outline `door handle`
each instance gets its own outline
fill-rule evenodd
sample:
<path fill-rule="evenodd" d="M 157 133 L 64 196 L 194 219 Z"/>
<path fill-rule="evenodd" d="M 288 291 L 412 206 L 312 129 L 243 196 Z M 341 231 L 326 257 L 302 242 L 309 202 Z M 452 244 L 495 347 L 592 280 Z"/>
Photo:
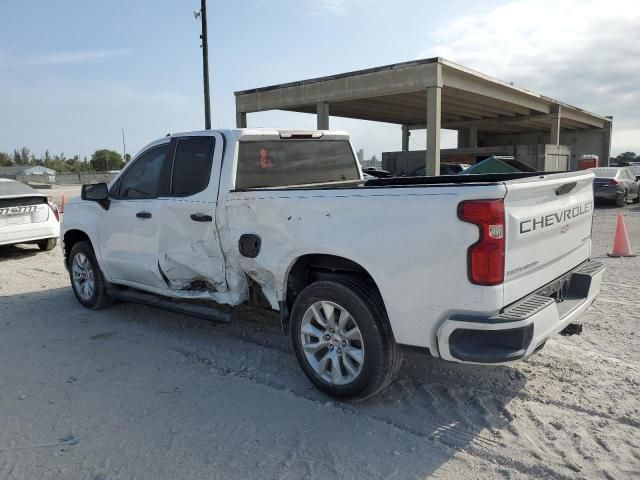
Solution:
<path fill-rule="evenodd" d="M 148 219 L 152 217 L 152 215 L 150 212 L 142 211 L 137 213 L 136 212 L 136 217 L 139 218 L 144 219 Z"/>
<path fill-rule="evenodd" d="M 190 217 L 193 221 L 202 222 L 212 222 L 212 216 L 202 213 L 198 212 L 198 213 L 191 214 Z"/>

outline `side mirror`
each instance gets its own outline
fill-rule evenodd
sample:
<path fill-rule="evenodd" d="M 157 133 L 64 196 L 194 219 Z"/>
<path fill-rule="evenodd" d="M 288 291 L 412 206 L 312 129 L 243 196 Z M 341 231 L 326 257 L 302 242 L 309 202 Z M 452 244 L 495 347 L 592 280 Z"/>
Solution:
<path fill-rule="evenodd" d="M 106 183 L 99 183 L 95 184 L 83 185 L 81 191 L 81 199 L 88 201 L 94 201 L 98 203 L 106 210 L 108 209 L 110 204 L 108 187 Z"/>

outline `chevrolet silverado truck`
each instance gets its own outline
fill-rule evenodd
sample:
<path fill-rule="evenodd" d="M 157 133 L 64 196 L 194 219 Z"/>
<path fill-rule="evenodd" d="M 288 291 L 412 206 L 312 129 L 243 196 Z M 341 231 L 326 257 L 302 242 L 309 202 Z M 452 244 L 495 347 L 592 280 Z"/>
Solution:
<path fill-rule="evenodd" d="M 588 308 L 599 292 L 604 266 L 590 259 L 593 201 L 592 172 L 487 174 L 363 180 L 362 171 L 346 133 L 331 131 L 289 131 L 269 129 L 239 129 L 173 134 L 149 144 L 108 184 L 84 185 L 81 197 L 68 201 L 63 221 L 64 258 L 76 298 L 83 306 L 94 309 L 106 307 L 116 299 L 141 302 L 220 321 L 230 321 L 229 308 L 245 303 L 279 311 L 283 326 L 289 330 L 295 354 L 304 373 L 320 390 L 337 397 L 368 398 L 391 383 L 401 363 L 401 346 L 417 347 L 446 361 L 476 364 L 504 364 L 529 357 Z"/>

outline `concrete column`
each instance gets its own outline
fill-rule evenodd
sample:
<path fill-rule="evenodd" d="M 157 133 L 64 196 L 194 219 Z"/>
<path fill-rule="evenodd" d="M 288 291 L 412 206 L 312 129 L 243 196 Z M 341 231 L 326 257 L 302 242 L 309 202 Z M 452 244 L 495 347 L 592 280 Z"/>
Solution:
<path fill-rule="evenodd" d="M 474 126 L 470 127 L 466 127 L 458 129 L 458 137 L 457 144 L 458 148 L 476 148 L 478 143 L 478 131 L 477 127 Z"/>
<path fill-rule="evenodd" d="M 236 112 L 236 127 L 239 128 L 247 128 L 247 116 L 246 112 Z"/>
<path fill-rule="evenodd" d="M 328 102 L 317 102 L 317 130 L 329 130 L 329 106 Z"/>
<path fill-rule="evenodd" d="M 469 131 L 468 140 L 469 144 L 468 146 L 473 148 L 477 148 L 478 144 L 478 128 L 475 126 L 471 126 L 473 127 L 469 127 Z"/>
<path fill-rule="evenodd" d="M 403 124 L 405 125 L 402 125 L 402 151 L 409 151 L 409 143 L 410 133 L 409 127 L 407 124 Z"/>
<path fill-rule="evenodd" d="M 605 158 L 599 160 L 599 166 L 605 166 L 603 165 L 609 166 L 610 159 L 611 153 L 611 146 L 612 128 L 613 116 L 606 116 L 611 121 L 605 124 L 603 135 L 603 153 Z"/>
<path fill-rule="evenodd" d="M 551 111 L 552 115 L 551 122 L 550 143 L 554 145 L 560 145 L 560 135 L 561 113 L 561 107 L 558 105 L 553 105 Z"/>
<path fill-rule="evenodd" d="M 426 124 L 427 130 L 426 141 L 427 145 L 426 154 L 426 175 L 440 175 L 440 144 L 441 122 L 441 86 L 435 86 L 426 88 L 427 96 L 427 120 Z"/>

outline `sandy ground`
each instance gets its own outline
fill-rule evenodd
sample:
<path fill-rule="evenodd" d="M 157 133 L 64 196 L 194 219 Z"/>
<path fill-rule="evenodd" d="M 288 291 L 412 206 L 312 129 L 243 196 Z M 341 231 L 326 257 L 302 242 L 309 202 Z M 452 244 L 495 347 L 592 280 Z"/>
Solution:
<path fill-rule="evenodd" d="M 44 254 L 29 246 L 0 249 L 0 479 L 106 479 L 437 478 L 631 479 L 640 477 L 640 291 L 640 258 L 608 259 L 617 209 L 600 209 L 595 212 L 594 256 L 608 265 L 600 300 L 583 316 L 586 331 L 580 336 L 552 338 L 538 356 L 508 367 L 480 367 L 452 365 L 417 354 L 408 354 L 398 380 L 389 389 L 365 404 L 339 403 L 320 394 L 305 380 L 273 315 L 239 310 L 232 326 L 219 325 L 130 303 L 94 313 L 83 308 L 74 300 L 59 249 Z M 630 206 L 624 212 L 633 247 L 640 249 L 640 207 Z"/>
<path fill-rule="evenodd" d="M 67 185 L 59 186 L 55 185 L 50 189 L 38 189 L 38 191 L 52 198 L 52 199 L 56 204 L 61 205 L 61 201 L 64 194 L 65 202 L 74 197 L 80 196 L 81 189 L 81 185 Z"/>

